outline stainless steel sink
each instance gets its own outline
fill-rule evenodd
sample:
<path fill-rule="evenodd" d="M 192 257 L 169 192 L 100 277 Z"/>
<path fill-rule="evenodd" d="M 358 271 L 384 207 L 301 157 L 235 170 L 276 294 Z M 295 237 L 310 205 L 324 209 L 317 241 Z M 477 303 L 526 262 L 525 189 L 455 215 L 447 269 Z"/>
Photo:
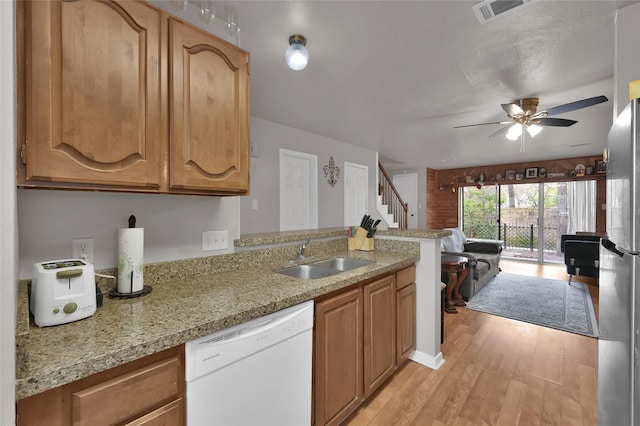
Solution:
<path fill-rule="evenodd" d="M 322 261 L 314 262 L 313 265 L 315 265 L 337 270 L 342 272 L 354 269 L 368 265 L 374 262 L 368 260 L 364 260 L 342 257 L 337 257 Z"/>
<path fill-rule="evenodd" d="M 274 271 L 278 273 L 301 279 L 317 279 L 326 277 L 368 265 L 374 262 L 372 261 L 340 257 L 336 257 L 321 261 L 314 262 L 310 264 L 298 265 Z"/>
<path fill-rule="evenodd" d="M 342 271 L 306 264 L 308 265 L 299 265 L 286 268 L 278 270 L 275 272 L 282 274 L 290 276 L 301 279 L 317 279 L 322 278 L 336 274 Z"/>

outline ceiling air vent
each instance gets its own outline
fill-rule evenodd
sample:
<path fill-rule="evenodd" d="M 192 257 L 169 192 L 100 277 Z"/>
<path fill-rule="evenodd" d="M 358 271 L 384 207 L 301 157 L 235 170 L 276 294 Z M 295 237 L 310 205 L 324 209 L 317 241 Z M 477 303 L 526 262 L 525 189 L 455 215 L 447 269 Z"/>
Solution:
<path fill-rule="evenodd" d="M 527 4 L 534 2 L 538 0 L 485 0 L 472 7 L 477 18 L 481 24 L 486 23 L 499 17 L 507 15 L 516 9 Z"/>

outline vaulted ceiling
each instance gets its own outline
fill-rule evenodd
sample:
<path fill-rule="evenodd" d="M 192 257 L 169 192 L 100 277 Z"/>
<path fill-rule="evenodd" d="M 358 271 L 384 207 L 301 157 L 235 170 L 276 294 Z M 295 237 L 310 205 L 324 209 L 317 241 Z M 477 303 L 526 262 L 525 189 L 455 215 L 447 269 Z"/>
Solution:
<path fill-rule="evenodd" d="M 430 167 L 438 169 L 601 154 L 613 116 L 614 22 L 616 10 L 633 2 L 609 1 L 534 1 L 492 21 L 480 25 L 472 9 L 475 1 L 316 1 L 249 1 L 215 2 L 218 18 L 223 19 L 223 5 L 232 4 L 238 11 L 240 19 L 240 46 L 251 52 L 251 112 L 254 116 L 377 151 L 384 162 L 397 169 Z M 504 135 L 488 137 L 501 126 L 493 125 L 455 129 L 454 126 L 507 120 L 501 104 L 527 97 L 540 97 L 539 110 L 599 95 L 608 96 L 608 102 L 557 116 L 579 121 L 567 128 L 547 127 L 533 140 L 526 134 L 524 154 L 520 152 L 520 143 L 507 140 Z M 302 71 L 290 71 L 283 58 L 291 34 L 302 34 L 308 39 L 309 65 Z"/>

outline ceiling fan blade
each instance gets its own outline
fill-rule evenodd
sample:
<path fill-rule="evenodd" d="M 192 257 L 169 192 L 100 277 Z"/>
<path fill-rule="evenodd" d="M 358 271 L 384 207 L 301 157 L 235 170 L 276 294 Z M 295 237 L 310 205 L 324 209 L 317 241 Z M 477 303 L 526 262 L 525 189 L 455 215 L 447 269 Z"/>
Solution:
<path fill-rule="evenodd" d="M 519 106 L 515 104 L 511 103 L 509 104 L 501 104 L 503 110 L 507 113 L 509 117 L 513 117 L 522 116 L 525 114 L 524 110 Z"/>
<path fill-rule="evenodd" d="M 557 115 L 591 106 L 604 102 L 608 101 L 608 97 L 600 95 L 602 96 L 598 96 L 577 101 L 570 103 L 554 107 L 546 110 L 549 116 L 553 115 Z"/>
<path fill-rule="evenodd" d="M 493 137 L 507 132 L 515 123 L 513 123 L 509 126 L 506 126 L 496 131 L 490 135 L 489 136 L 489 137 Z"/>
<path fill-rule="evenodd" d="M 571 126 L 576 123 L 577 123 L 577 121 L 568 119 L 552 118 L 541 118 L 536 124 L 543 126 L 563 127 L 567 127 Z"/>
<path fill-rule="evenodd" d="M 463 128 L 470 127 L 487 125 L 504 124 L 509 124 L 512 122 L 508 121 L 506 122 L 493 122 L 474 124 L 468 125 L 454 126 L 454 128 Z"/>

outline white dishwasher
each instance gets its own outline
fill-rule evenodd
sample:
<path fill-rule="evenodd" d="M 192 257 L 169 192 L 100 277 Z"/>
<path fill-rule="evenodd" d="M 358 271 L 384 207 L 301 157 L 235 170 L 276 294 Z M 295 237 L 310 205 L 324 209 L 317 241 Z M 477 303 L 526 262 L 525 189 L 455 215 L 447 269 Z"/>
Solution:
<path fill-rule="evenodd" d="M 311 424 L 311 398 L 313 302 L 309 301 L 247 322 L 186 343 L 186 398 L 187 426 L 267 426 L 299 426 Z"/>

